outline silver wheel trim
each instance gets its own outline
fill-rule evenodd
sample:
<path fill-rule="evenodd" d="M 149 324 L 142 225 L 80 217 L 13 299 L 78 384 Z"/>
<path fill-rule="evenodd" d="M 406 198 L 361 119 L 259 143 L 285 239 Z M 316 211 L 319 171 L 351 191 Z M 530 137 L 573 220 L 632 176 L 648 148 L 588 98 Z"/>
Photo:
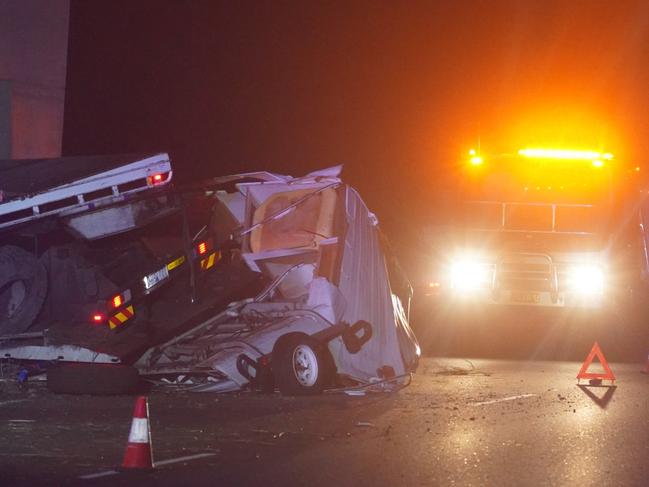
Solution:
<path fill-rule="evenodd" d="M 301 344 L 294 349 L 292 356 L 292 365 L 297 382 L 304 387 L 312 387 L 317 382 L 319 370 L 318 369 L 318 362 L 316 354 L 310 346 Z"/>

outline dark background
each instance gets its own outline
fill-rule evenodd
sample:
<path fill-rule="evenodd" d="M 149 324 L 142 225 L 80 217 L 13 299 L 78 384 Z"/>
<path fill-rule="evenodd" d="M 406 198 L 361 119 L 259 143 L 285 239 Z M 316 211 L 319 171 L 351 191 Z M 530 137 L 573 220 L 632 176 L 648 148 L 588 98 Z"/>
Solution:
<path fill-rule="evenodd" d="M 345 164 L 344 177 L 361 192 L 391 238 L 408 255 L 422 240 L 421 230 L 443 214 L 453 169 L 470 148 L 480 142 L 483 152 L 511 151 L 527 145 L 568 144 L 614 152 L 617 158 L 641 165 L 649 148 L 648 94 L 649 90 L 649 2 L 550 1 L 294 2 L 72 0 L 63 150 L 65 155 L 169 151 L 179 180 L 251 170 L 268 170 L 296 175 L 339 163 Z"/>

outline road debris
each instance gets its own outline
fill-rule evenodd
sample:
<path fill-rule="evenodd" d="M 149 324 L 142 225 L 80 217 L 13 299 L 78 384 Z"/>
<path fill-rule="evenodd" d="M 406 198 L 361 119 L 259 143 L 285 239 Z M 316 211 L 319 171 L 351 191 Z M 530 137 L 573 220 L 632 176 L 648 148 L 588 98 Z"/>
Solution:
<path fill-rule="evenodd" d="M 451 365 L 449 364 L 442 364 L 438 362 L 435 363 L 435 367 L 431 371 L 428 367 L 423 373 L 432 373 L 433 375 L 446 376 L 453 376 L 476 375 L 491 376 L 491 373 L 477 369 L 473 363 L 469 359 L 463 360 L 468 364 L 469 368 Z"/>
<path fill-rule="evenodd" d="M 511 401 L 519 399 L 533 397 L 538 395 L 533 393 L 524 394 L 520 395 L 512 396 L 496 399 L 486 401 L 476 402 L 470 403 L 471 406 L 479 406 L 493 404 L 502 402 Z"/>
<path fill-rule="evenodd" d="M 366 395 L 366 391 L 362 390 L 345 390 L 344 393 L 349 396 L 364 396 Z"/>

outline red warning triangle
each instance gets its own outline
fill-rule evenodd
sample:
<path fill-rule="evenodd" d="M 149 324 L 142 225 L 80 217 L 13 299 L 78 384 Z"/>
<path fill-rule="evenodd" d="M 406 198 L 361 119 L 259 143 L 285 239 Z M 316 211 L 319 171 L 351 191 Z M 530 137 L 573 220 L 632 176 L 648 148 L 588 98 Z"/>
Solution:
<path fill-rule="evenodd" d="M 583 364 L 577 376 L 577 379 L 592 379 L 609 380 L 614 381 L 615 377 L 608 364 L 597 342 L 595 342 L 591 350 Z M 601 364 L 605 372 L 603 373 L 590 373 L 586 371 L 596 356 Z"/>

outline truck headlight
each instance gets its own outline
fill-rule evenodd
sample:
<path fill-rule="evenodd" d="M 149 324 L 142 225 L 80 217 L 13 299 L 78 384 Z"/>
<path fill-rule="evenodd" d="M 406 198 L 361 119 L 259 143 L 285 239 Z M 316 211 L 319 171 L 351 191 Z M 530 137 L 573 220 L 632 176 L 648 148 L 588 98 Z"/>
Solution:
<path fill-rule="evenodd" d="M 454 263 L 451 268 L 451 285 L 453 289 L 461 291 L 469 291 L 485 287 L 490 282 L 491 274 L 489 265 L 475 261 L 466 259 L 467 260 L 459 260 Z"/>
<path fill-rule="evenodd" d="M 603 292 L 604 280 L 604 275 L 602 270 L 599 266 L 593 265 L 580 265 L 569 269 L 567 277 L 567 283 L 570 289 L 574 292 L 582 294 L 597 294 Z"/>

